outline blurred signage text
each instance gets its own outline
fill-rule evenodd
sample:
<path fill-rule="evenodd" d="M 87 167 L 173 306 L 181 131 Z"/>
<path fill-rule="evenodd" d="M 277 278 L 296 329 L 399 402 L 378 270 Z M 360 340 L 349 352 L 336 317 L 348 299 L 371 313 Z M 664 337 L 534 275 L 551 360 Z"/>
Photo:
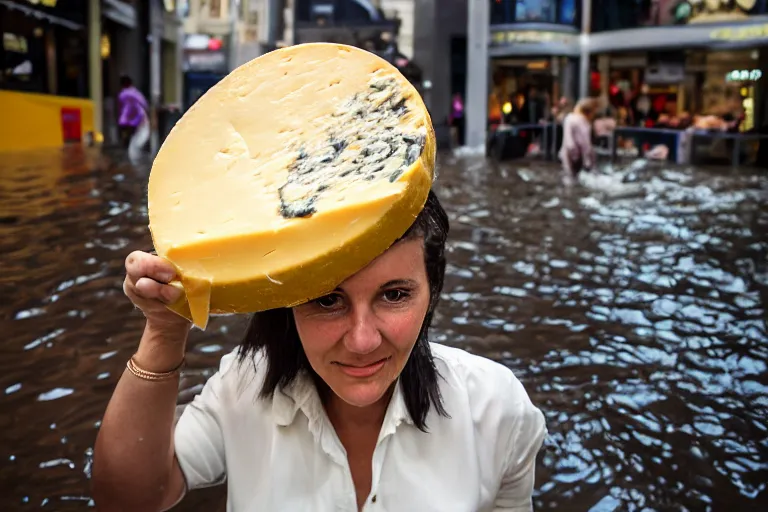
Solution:
<path fill-rule="evenodd" d="M 733 70 L 726 74 L 726 81 L 757 81 L 761 79 L 763 74 L 762 70 L 758 69 L 753 69 L 751 70 Z"/>
<path fill-rule="evenodd" d="M 712 39 L 728 41 L 740 41 L 756 39 L 768 39 L 768 24 L 762 24 L 760 25 L 756 25 L 740 27 L 726 27 L 713 30 L 710 34 L 710 38 Z"/>
<path fill-rule="evenodd" d="M 552 43 L 571 44 L 577 44 L 577 40 L 575 36 L 567 33 L 551 31 L 521 30 L 505 30 L 503 31 L 493 31 L 491 35 L 491 46 L 496 46 L 519 43 L 528 44 Z"/>

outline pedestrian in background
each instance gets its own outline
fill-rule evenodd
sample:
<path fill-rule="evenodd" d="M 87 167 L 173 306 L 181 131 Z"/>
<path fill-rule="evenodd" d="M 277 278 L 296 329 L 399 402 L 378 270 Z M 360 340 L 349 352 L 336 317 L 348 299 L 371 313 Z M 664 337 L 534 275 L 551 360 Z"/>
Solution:
<path fill-rule="evenodd" d="M 593 98 L 579 100 L 573 112 L 565 116 L 563 131 L 563 143 L 559 155 L 562 164 L 564 184 L 571 186 L 582 169 L 591 169 L 595 162 L 595 156 L 592 144 L 592 124 L 597 106 Z"/>
<path fill-rule="evenodd" d="M 449 124 L 456 129 L 456 138 L 458 146 L 463 146 L 464 144 L 465 121 L 464 116 L 464 102 L 461 94 L 457 93 L 453 95 L 452 102 L 451 112 L 449 120 Z"/>
<path fill-rule="evenodd" d="M 118 124 L 121 142 L 124 148 L 128 149 L 129 157 L 132 161 L 136 159 L 147 142 L 150 134 L 149 117 L 149 107 L 145 96 L 134 86 L 131 78 L 125 75 L 120 77 L 121 91 L 118 96 L 119 114 Z"/>

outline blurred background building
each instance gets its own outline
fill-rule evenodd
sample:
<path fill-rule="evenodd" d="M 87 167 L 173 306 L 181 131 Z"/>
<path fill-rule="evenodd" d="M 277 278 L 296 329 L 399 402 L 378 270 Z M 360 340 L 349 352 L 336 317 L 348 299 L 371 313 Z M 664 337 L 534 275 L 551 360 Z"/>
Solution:
<path fill-rule="evenodd" d="M 654 116 L 709 114 L 727 116 L 740 108 L 745 114 L 739 130 L 764 126 L 768 120 L 768 98 L 765 74 L 768 69 L 768 0 L 0 0 L 0 29 L 4 38 L 0 54 L 0 110 L 8 120 L 0 129 L 0 150 L 55 146 L 87 138 L 91 132 L 103 133 L 105 144 L 116 143 L 116 98 L 121 74 L 129 75 L 151 103 L 155 145 L 161 141 L 180 114 L 233 68 L 275 48 L 311 41 L 339 42 L 368 49 L 397 66 L 420 91 L 430 111 L 441 143 L 445 146 L 459 96 L 466 121 L 468 146 L 484 144 L 488 128 L 512 111 L 517 122 L 538 122 L 551 116 L 552 106 L 561 100 L 572 103 L 581 96 L 601 97 L 604 109 L 620 118 L 640 102 L 650 102 Z"/>
<path fill-rule="evenodd" d="M 181 83 L 181 25 L 174 0 L 1 0 L 0 5 L 0 27 L 3 43 L 0 53 L 0 109 L 4 121 L 0 126 L 0 150 L 13 150 L 60 146 L 68 142 L 78 142 L 94 133 L 103 133 L 105 143 L 116 143 L 116 98 L 119 91 L 119 76 L 129 75 L 150 101 L 152 117 L 155 121 L 155 141 L 161 136 L 164 114 L 168 106 L 180 103 Z"/>
<path fill-rule="evenodd" d="M 768 2 L 764 0 L 483 0 L 470 3 L 469 11 L 470 62 L 473 67 L 467 93 L 468 145 L 483 145 L 488 126 L 501 121 L 507 111 L 518 111 L 517 105 L 525 103 L 529 107 L 515 117 L 518 122 L 538 122 L 549 115 L 551 107 L 563 96 L 571 101 L 588 95 L 600 98 L 603 109 L 621 121 L 636 124 L 631 114 L 639 102 L 650 103 L 651 123 L 667 117 L 684 119 L 703 114 L 729 118 L 743 111 L 738 128 L 742 132 L 764 127 L 768 121 L 768 98 L 764 76 L 768 67 Z"/>

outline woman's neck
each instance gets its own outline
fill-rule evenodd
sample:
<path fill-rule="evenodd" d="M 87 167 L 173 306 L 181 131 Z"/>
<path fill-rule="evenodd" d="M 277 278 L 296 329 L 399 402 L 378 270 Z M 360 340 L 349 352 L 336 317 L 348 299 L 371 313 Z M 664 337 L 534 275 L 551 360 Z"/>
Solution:
<path fill-rule="evenodd" d="M 375 403 L 365 407 L 360 407 L 349 404 L 340 398 L 327 387 L 321 395 L 326 412 L 331 422 L 335 428 L 353 428 L 357 429 L 366 428 L 372 428 L 378 431 L 381 427 L 395 387 L 394 383 L 387 392 Z"/>

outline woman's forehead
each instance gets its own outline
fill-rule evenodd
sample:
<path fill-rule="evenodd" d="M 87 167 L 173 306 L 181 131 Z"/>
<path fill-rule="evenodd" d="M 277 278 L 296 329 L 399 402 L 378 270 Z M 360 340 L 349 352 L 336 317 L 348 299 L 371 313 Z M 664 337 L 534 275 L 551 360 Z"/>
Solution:
<path fill-rule="evenodd" d="M 382 284 L 393 279 L 417 279 L 422 276 L 426 279 L 426 273 L 424 261 L 423 241 L 420 236 L 399 241 L 361 270 L 343 282 L 339 287 L 344 288 L 361 284 Z"/>

